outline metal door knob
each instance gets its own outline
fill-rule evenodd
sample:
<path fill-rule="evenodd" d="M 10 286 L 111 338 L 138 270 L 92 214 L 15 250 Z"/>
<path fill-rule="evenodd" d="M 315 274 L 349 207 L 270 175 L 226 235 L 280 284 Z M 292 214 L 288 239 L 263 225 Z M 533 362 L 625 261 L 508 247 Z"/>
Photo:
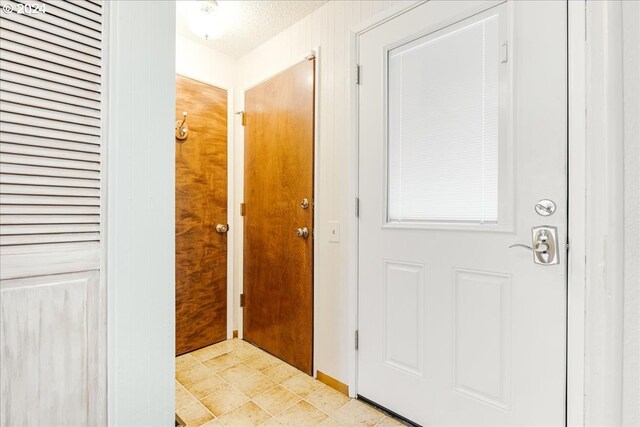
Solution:
<path fill-rule="evenodd" d="M 307 238 L 309 234 L 309 231 L 306 226 L 302 228 L 298 228 L 296 231 L 296 236 L 299 237 L 303 238 Z"/>
<path fill-rule="evenodd" d="M 217 224 L 216 226 L 216 230 L 217 232 L 223 234 L 221 233 L 226 233 L 228 230 L 228 225 L 222 224 Z"/>

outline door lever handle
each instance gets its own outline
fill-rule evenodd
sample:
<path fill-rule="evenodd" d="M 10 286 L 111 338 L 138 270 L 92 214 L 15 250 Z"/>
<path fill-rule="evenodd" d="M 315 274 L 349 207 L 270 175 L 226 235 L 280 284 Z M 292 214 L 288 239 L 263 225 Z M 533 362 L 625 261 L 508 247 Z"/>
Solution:
<path fill-rule="evenodd" d="M 533 254 L 535 263 L 543 265 L 553 265 L 559 263 L 558 234 L 556 227 L 548 226 L 532 227 L 532 239 L 533 247 L 523 244 L 513 244 L 509 246 L 509 248 L 520 247 L 530 250 Z"/>
<path fill-rule="evenodd" d="M 509 246 L 509 248 L 520 247 L 522 247 L 532 251 L 536 253 L 543 253 L 548 251 L 549 247 L 549 245 L 545 243 L 539 242 L 538 242 L 535 249 L 530 246 L 522 244 L 514 244 Z"/>

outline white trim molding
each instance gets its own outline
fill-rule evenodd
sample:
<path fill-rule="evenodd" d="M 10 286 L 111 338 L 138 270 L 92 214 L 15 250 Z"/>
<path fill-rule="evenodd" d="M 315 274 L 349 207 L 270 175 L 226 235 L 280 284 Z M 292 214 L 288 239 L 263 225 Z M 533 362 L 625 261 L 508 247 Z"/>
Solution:
<path fill-rule="evenodd" d="M 153 1 L 146 2 L 116 1 L 103 3 L 108 7 L 108 18 L 104 24 L 109 49 L 105 61 L 108 65 L 105 140 L 108 163 L 106 174 L 106 227 L 107 341 L 108 425 L 172 425 L 175 420 L 174 406 L 175 382 L 174 375 L 175 357 L 175 270 L 174 227 L 175 185 L 174 181 L 175 155 L 174 127 L 175 111 L 175 2 Z"/>
<path fill-rule="evenodd" d="M 585 354 L 584 389 L 584 425 L 603 426 L 622 426 L 622 365 L 623 343 L 624 200 L 623 95 L 622 28 L 622 6 L 620 1 L 586 1 L 586 124 L 585 193 L 586 279 L 584 341 Z"/>
<path fill-rule="evenodd" d="M 622 426 L 640 426 L 640 118 L 640 1 L 626 1 L 622 3 L 624 98 L 624 136 L 625 188 L 624 205 L 625 211 L 624 240 L 625 262 L 624 279 L 625 283 L 624 294 L 624 332 Z"/>
<path fill-rule="evenodd" d="M 586 48 L 585 1 L 568 1 L 568 164 L 568 232 L 570 248 L 568 256 L 567 306 L 567 426 L 577 426 L 584 425 L 584 340 L 586 257 L 585 221 L 586 203 L 585 181 L 586 177 L 586 101 L 585 60 Z"/>

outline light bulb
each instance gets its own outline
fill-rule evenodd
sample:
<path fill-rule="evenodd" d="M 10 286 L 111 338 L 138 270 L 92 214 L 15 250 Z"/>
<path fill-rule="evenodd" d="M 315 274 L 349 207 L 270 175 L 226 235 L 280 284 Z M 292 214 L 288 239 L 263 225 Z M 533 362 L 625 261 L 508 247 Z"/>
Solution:
<path fill-rule="evenodd" d="M 198 36 L 207 40 L 216 39 L 222 36 L 224 29 L 223 23 L 216 12 L 217 6 L 217 2 L 209 0 L 191 1 L 190 3 L 188 24 L 192 32 Z"/>

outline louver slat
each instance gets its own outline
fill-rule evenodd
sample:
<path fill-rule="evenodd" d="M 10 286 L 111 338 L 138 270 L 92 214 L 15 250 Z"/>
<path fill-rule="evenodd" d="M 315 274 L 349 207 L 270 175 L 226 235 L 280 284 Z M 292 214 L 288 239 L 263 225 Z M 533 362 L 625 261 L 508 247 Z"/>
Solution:
<path fill-rule="evenodd" d="M 47 247 L 60 258 L 67 249 L 77 251 L 86 245 L 87 253 L 94 253 L 100 240 L 101 188 L 101 151 L 102 9 L 100 1 L 77 1 L 67 2 L 51 0 L 8 1 L 2 0 L 1 4 L 17 8 L 27 4 L 45 7 L 46 13 L 30 14 L 4 13 L 0 27 L 0 244 L 3 255 L 37 253 Z"/>

